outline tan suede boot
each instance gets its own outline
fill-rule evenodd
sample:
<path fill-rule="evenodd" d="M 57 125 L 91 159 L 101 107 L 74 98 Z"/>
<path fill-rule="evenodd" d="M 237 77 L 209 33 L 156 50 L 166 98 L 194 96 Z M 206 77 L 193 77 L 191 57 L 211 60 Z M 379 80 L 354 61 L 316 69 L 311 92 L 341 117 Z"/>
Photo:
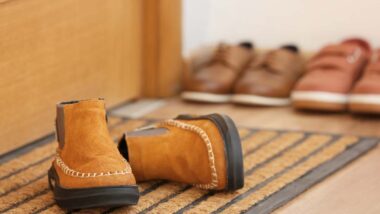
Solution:
<path fill-rule="evenodd" d="M 59 206 L 69 209 L 73 209 L 108 206 L 117 206 L 137 203 L 139 195 L 134 176 L 128 163 L 120 154 L 109 133 L 106 123 L 106 119 L 105 104 L 103 100 L 87 100 L 83 101 L 77 101 L 63 102 L 57 105 L 56 131 L 59 147 L 51 168 L 48 173 L 50 186 L 54 193 L 55 200 Z"/>
<path fill-rule="evenodd" d="M 191 184 L 204 189 L 221 190 L 234 190 L 243 187 L 244 181 L 242 152 L 239 135 L 233 121 L 227 116 L 216 114 L 199 116 L 182 115 L 173 120 L 169 120 L 161 122 L 149 127 L 144 128 L 131 132 L 125 134 L 119 144 L 119 150 L 130 163 L 136 177 L 137 181 L 143 181 L 161 179 Z"/>

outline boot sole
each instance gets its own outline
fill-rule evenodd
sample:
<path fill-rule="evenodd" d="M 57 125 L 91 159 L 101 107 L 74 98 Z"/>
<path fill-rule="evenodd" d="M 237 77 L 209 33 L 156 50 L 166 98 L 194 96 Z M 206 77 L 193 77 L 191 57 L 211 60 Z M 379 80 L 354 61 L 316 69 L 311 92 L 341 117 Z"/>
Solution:
<path fill-rule="evenodd" d="M 225 189 L 229 191 L 233 191 L 242 188 L 244 185 L 244 176 L 243 157 L 240 137 L 237 129 L 234 123 L 231 118 L 225 115 L 217 114 L 208 115 L 196 117 L 188 115 L 181 115 L 177 117 L 177 119 L 186 120 L 190 120 L 207 119 L 213 122 L 218 128 L 222 136 L 225 147 L 227 167 L 227 185 Z"/>
<path fill-rule="evenodd" d="M 291 104 L 291 102 L 290 98 L 282 98 L 270 97 L 254 95 L 238 94 L 232 96 L 232 102 L 239 104 L 253 105 L 258 106 L 287 106 Z"/>
<path fill-rule="evenodd" d="M 294 108 L 304 110 L 313 110 L 331 112 L 339 112 L 347 110 L 348 99 L 348 95 L 344 94 L 336 93 L 314 91 L 310 92 L 304 92 L 296 91 L 291 93 L 292 104 Z"/>
<path fill-rule="evenodd" d="M 59 185 L 59 180 L 56 172 L 53 166 L 48 172 L 49 186 L 53 192 L 56 203 L 61 207 L 70 210 L 89 208 L 102 207 L 116 207 L 126 205 L 133 205 L 137 204 L 139 197 L 139 192 L 137 186 L 118 186 L 104 187 L 82 188 L 70 189 L 64 188 Z"/>
<path fill-rule="evenodd" d="M 217 94 L 202 92 L 196 92 L 184 91 L 186 92 L 182 92 L 181 96 L 184 100 L 200 102 L 211 103 L 225 103 L 230 102 L 231 98 L 231 95 L 229 94 Z"/>
<path fill-rule="evenodd" d="M 356 113 L 373 114 L 380 114 L 380 95 L 376 94 L 354 94 L 356 95 L 351 95 L 349 99 L 349 110 L 352 112 Z"/>

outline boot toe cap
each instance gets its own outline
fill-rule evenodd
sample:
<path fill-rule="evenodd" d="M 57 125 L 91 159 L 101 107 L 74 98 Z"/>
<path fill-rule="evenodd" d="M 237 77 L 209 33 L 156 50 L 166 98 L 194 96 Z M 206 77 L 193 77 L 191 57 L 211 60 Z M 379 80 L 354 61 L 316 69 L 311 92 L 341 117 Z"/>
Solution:
<path fill-rule="evenodd" d="M 131 169 L 127 163 L 124 164 L 124 167 L 117 167 L 104 163 L 97 165 L 90 164 L 85 164 L 80 167 L 76 169 L 72 169 L 65 166 L 54 161 L 54 167 L 58 175 L 60 186 L 67 188 L 85 188 L 98 187 L 121 186 L 132 186 L 136 185 L 136 181 Z"/>

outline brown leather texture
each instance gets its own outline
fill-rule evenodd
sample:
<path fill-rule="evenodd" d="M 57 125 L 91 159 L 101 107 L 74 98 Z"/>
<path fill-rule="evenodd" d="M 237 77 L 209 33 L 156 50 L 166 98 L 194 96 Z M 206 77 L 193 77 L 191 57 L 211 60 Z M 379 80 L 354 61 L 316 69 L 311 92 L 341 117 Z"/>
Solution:
<path fill-rule="evenodd" d="M 307 66 L 307 72 L 296 85 L 295 91 L 316 91 L 346 94 L 350 92 L 354 84 L 360 77 L 364 68 L 368 61 L 370 53 L 370 46 L 364 40 L 358 39 L 350 39 L 342 42 L 343 43 L 337 44 L 329 45 L 321 49 L 309 62 Z"/>
<path fill-rule="evenodd" d="M 135 179 L 132 173 L 116 174 L 92 177 L 93 173 L 100 174 L 105 174 L 109 172 L 120 172 L 129 168 L 130 172 L 130 165 L 123 159 L 109 133 L 106 121 L 106 117 L 105 104 L 103 100 L 94 100 L 96 99 L 64 104 L 58 104 L 58 110 L 63 107 L 63 114 L 57 115 L 65 118 L 58 118 L 57 121 L 63 121 L 64 125 L 64 142 L 61 142 L 62 148 L 57 148 L 57 154 L 67 167 L 78 172 L 86 174 L 84 177 L 78 177 L 71 175 L 60 166 L 55 158 L 53 165 L 58 175 L 61 186 L 67 188 L 83 188 L 128 185 L 136 185 Z M 91 176 L 86 176 L 89 172 Z"/>
<path fill-rule="evenodd" d="M 363 75 L 359 81 L 356 84 L 352 92 L 354 94 L 376 94 L 380 95 L 380 50 L 377 50 L 373 52 L 372 59 L 371 61 L 366 68 Z"/>
<path fill-rule="evenodd" d="M 189 61 L 186 66 L 186 72 L 184 78 L 184 91 L 201 92 L 220 94 L 231 94 L 235 83 L 238 78 L 250 61 L 253 54 L 252 49 L 238 45 L 219 44 L 214 50 L 201 54 L 201 57 L 198 57 Z"/>
<path fill-rule="evenodd" d="M 144 181 L 161 179 L 197 185 L 201 184 L 205 185 L 210 183 L 212 178 L 208 150 L 203 138 L 194 131 L 187 130 L 171 125 L 158 123 L 157 127 L 152 129 L 160 129 L 164 128 L 166 132 L 159 131 L 157 135 L 145 134 L 142 130 L 140 134 L 127 133 L 125 139 L 127 144 L 129 159 L 132 169 L 136 177 L 137 181 Z M 224 189 L 227 184 L 227 178 L 225 148 L 222 136 L 219 130 L 214 123 L 206 119 L 200 119 L 196 120 L 174 120 L 197 127 L 205 132 L 211 143 L 214 156 L 216 170 L 218 179 L 216 189 Z"/>
<path fill-rule="evenodd" d="M 288 98 L 296 82 L 304 71 L 305 61 L 303 57 L 297 52 L 282 48 L 279 49 L 273 50 L 254 58 L 250 65 L 236 84 L 234 90 L 235 94 L 248 94 L 269 97 Z"/>

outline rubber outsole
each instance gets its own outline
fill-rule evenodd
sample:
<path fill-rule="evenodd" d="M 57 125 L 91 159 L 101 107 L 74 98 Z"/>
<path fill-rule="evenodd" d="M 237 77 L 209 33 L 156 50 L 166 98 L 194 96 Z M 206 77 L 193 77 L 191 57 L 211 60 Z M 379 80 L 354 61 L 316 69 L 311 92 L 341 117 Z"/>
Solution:
<path fill-rule="evenodd" d="M 347 109 L 347 104 L 341 104 L 324 102 L 312 101 L 292 101 L 292 105 L 295 109 L 302 110 L 310 110 L 326 112 L 339 112 L 346 111 Z"/>
<path fill-rule="evenodd" d="M 56 203 L 61 207 L 69 210 L 82 209 L 88 208 L 103 207 L 115 207 L 127 205 L 136 205 L 139 199 L 139 194 L 138 187 L 134 185 L 132 186 L 116 186 L 104 187 L 82 188 L 70 189 L 64 188 L 59 185 L 59 178 L 53 166 L 48 172 L 48 177 L 50 188 L 52 189 Z"/>
<path fill-rule="evenodd" d="M 293 92 L 291 95 L 292 102 L 292 106 L 297 109 L 304 110 L 313 110 L 329 112 L 341 112 L 347 109 L 348 100 L 348 96 L 344 94 L 333 93 L 327 92 L 321 92 L 317 91 L 315 92 Z"/>
<path fill-rule="evenodd" d="M 244 174 L 243 157 L 240 137 L 237 129 L 235 124 L 232 119 L 225 115 L 217 114 L 211 114 L 209 115 L 200 116 L 184 115 L 179 115 L 176 119 L 186 120 L 190 120 L 207 119 L 213 122 L 218 128 L 222 136 L 225 147 L 226 162 L 227 168 L 227 185 L 225 190 L 232 191 L 242 188 L 244 185 Z"/>
<path fill-rule="evenodd" d="M 291 104 L 291 102 L 290 98 L 283 98 L 269 97 L 254 95 L 241 94 L 237 94 L 232 96 L 232 102 L 239 104 L 246 104 L 260 106 L 287 106 Z"/>
<path fill-rule="evenodd" d="M 349 96 L 349 100 L 348 98 L 349 103 L 360 104 L 376 105 L 380 106 L 380 95 L 378 94 L 353 94 Z"/>
<path fill-rule="evenodd" d="M 192 101 L 208 103 L 225 103 L 230 102 L 231 98 L 231 95 L 227 94 L 217 94 L 202 92 L 192 92 L 186 91 L 181 93 L 181 98 L 185 100 Z"/>
<path fill-rule="evenodd" d="M 291 99 L 294 101 L 306 101 L 319 102 L 326 103 L 343 104 L 347 104 L 348 102 L 348 94 L 335 93 L 331 92 L 315 91 L 293 91 L 291 94 Z"/>

